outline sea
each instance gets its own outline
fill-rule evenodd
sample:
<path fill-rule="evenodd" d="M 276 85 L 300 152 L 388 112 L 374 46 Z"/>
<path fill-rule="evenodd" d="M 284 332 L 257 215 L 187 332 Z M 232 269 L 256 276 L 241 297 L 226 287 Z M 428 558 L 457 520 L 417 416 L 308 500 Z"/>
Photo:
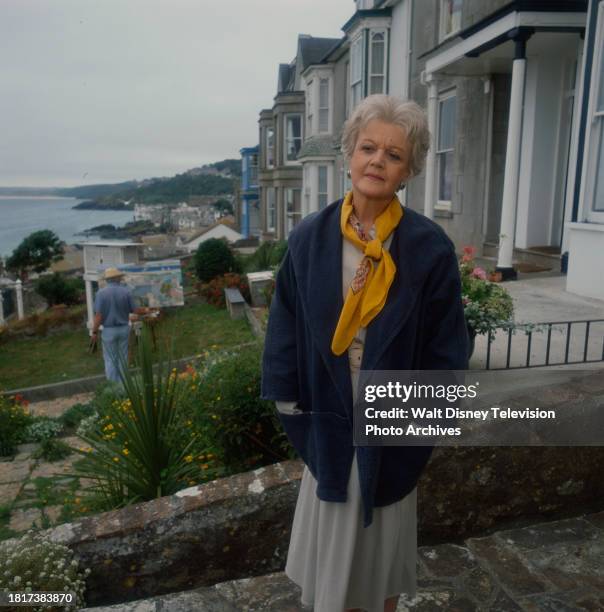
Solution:
<path fill-rule="evenodd" d="M 0 256 L 6 257 L 11 254 L 14 249 L 26 236 L 38 230 L 49 229 L 55 232 L 61 240 L 68 244 L 93 240 L 99 236 L 83 236 L 78 234 L 83 231 L 102 224 L 112 224 L 116 226 L 121 226 L 133 220 L 133 211 L 73 210 L 73 206 L 84 200 L 74 198 L 52 197 L 26 197 L 0 196 Z"/>

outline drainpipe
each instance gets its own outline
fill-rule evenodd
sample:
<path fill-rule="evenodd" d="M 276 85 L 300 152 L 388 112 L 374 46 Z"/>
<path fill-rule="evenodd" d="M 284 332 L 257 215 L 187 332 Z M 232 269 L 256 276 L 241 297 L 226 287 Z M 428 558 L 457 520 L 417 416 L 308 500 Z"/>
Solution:
<path fill-rule="evenodd" d="M 434 218 L 435 187 L 436 143 L 437 105 L 438 94 L 437 87 L 437 82 L 434 75 L 422 72 L 422 83 L 428 86 L 427 101 L 427 110 L 429 129 L 432 141 L 428 152 L 426 161 L 425 188 L 424 215 L 430 219 Z"/>
<path fill-rule="evenodd" d="M 519 173 L 519 165 L 521 149 L 522 123 L 526 65 L 526 42 L 533 33 L 533 29 L 517 28 L 510 32 L 510 37 L 515 41 L 515 57 L 513 63 L 510 107 L 507 140 L 505 171 L 499 242 L 498 260 L 496 270 L 502 273 L 503 280 L 515 280 L 518 276 L 512 265 L 516 220 Z"/>

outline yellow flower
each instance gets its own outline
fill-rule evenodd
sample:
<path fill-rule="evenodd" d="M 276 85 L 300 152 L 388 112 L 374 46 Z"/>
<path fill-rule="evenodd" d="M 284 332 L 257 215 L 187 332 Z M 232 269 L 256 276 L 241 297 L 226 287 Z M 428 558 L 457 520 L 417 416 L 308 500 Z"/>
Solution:
<path fill-rule="evenodd" d="M 81 502 L 80 498 L 75 498 L 74 503 L 76 504 L 80 504 L 80 500 Z"/>
<path fill-rule="evenodd" d="M 193 458 L 193 456 L 189 454 L 190 455 L 185 456 L 184 459 L 187 463 L 188 463 L 192 462 Z"/>
<path fill-rule="evenodd" d="M 129 453 L 129 450 L 126 448 L 125 447 L 122 451 L 122 452 L 126 457 Z"/>
<path fill-rule="evenodd" d="M 113 461 L 115 462 L 119 462 L 119 457 L 115 456 L 117 457 L 113 457 Z"/>
<path fill-rule="evenodd" d="M 214 457 L 215 456 L 211 453 L 208 453 L 207 456 L 208 459 L 210 459 Z"/>

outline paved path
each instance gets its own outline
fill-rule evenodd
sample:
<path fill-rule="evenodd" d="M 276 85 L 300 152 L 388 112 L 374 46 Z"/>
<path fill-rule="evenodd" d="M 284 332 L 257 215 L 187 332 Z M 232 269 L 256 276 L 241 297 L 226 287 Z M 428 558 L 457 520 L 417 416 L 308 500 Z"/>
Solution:
<path fill-rule="evenodd" d="M 566 291 L 566 276 L 550 275 L 526 275 L 520 280 L 503 284 L 513 297 L 516 323 L 534 323 L 604 319 L 604 301 L 575 295 Z M 604 321 L 591 324 L 589 330 L 589 339 L 586 350 L 585 339 L 587 328 L 586 324 L 576 324 L 572 326 L 568 348 L 568 361 L 582 361 L 586 351 L 589 360 L 602 360 L 604 356 Z M 566 356 L 568 328 L 566 324 L 553 326 L 550 338 L 550 363 L 564 362 Z M 530 365 L 545 364 L 548 340 L 548 328 L 544 327 L 533 332 L 531 338 Z M 520 329 L 512 337 L 510 366 L 525 366 L 528 349 L 528 336 Z M 505 367 L 508 344 L 508 334 L 500 331 L 491 346 L 491 367 Z M 475 352 L 470 364 L 472 368 L 480 369 L 486 367 L 487 343 L 487 336 L 477 336 Z"/>

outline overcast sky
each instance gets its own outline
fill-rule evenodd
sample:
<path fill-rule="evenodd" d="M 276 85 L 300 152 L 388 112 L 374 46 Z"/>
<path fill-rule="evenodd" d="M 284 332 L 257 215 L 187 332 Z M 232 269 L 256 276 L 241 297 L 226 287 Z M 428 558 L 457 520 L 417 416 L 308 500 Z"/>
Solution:
<path fill-rule="evenodd" d="M 0 186 L 73 186 L 171 175 L 206 163 L 239 156 L 239 148 L 257 144 L 259 109 L 271 107 L 276 90 L 278 63 L 290 61 L 295 56 L 298 33 L 340 38 L 340 28 L 354 12 L 354 0 L 0 0 Z"/>

